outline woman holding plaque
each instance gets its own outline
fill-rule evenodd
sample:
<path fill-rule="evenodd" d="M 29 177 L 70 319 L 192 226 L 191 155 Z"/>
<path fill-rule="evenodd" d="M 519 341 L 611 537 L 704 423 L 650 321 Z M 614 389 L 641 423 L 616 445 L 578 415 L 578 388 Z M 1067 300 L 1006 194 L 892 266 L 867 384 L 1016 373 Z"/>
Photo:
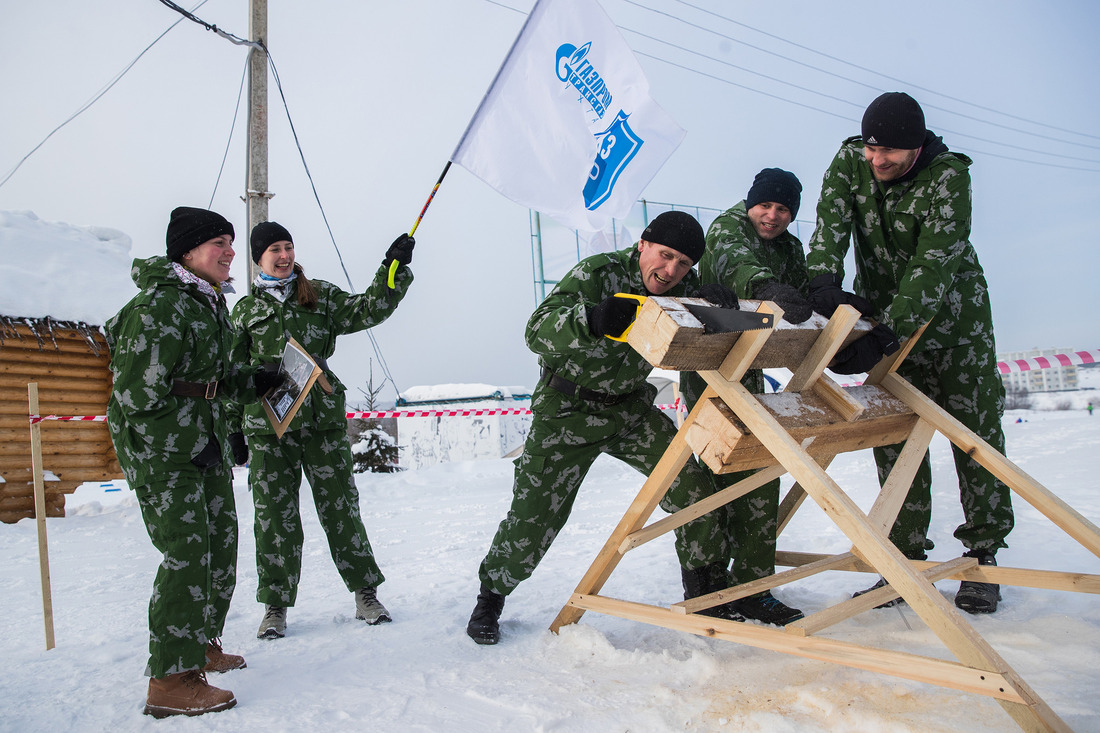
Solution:
<path fill-rule="evenodd" d="M 392 314 L 414 280 L 409 266 L 415 241 L 404 233 L 394 241 L 368 289 L 362 294 L 350 294 L 329 282 L 308 279 L 296 258 L 291 232 L 276 222 L 263 222 L 251 230 L 251 257 L 261 270 L 252 284 L 252 294 L 241 299 L 233 309 L 232 320 L 238 331 L 235 353 L 246 352 L 251 363 L 275 370 L 291 337 L 323 370 L 280 435 L 260 404 L 240 405 L 240 430 L 229 437 L 237 462 L 249 461 L 249 478 L 255 506 L 254 525 L 258 581 L 257 599 L 266 608 L 256 636 L 266 640 L 285 636 L 287 609 L 295 605 L 302 563 L 303 535 L 299 504 L 303 472 L 310 485 L 320 523 L 325 531 L 332 559 L 345 585 L 355 596 L 356 618 L 372 625 L 392 620 L 388 611 L 377 598 L 376 589 L 385 579 L 375 560 L 360 513 L 346 420 L 345 387 L 329 369 L 326 360 L 334 354 L 337 337 L 376 326 Z"/>

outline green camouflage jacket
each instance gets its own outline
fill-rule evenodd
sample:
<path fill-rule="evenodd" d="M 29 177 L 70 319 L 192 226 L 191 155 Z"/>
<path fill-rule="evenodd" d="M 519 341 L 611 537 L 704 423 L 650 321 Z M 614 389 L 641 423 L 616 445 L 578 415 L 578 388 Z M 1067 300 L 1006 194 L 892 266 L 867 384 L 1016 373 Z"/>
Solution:
<path fill-rule="evenodd" d="M 232 320 L 237 329 L 237 340 L 233 348 L 248 362 L 255 365 L 279 362 L 289 335 L 316 359 L 327 359 L 333 355 L 338 335 L 358 332 L 382 323 L 392 314 L 406 293 L 414 277 L 407 266 L 399 266 L 392 291 L 387 284 L 388 262 L 380 267 L 368 289 L 363 294 L 351 294 L 324 280 L 311 280 L 319 296 L 315 310 L 309 310 L 297 304 L 297 283 L 293 284 L 286 301 L 282 302 L 263 289 L 255 289 L 255 294 L 243 297 L 233 308 Z M 287 429 L 296 430 L 306 425 L 320 429 L 346 428 L 345 385 L 329 370 L 324 373 L 333 388 L 333 394 L 326 394 L 315 384 Z M 259 402 L 237 407 L 242 414 L 233 421 L 247 435 L 275 433 Z"/>
<path fill-rule="evenodd" d="M 254 399 L 253 369 L 237 370 L 231 357 L 232 329 L 224 296 L 219 295 L 215 307 L 196 285 L 185 283 L 174 273 L 172 264 L 165 256 L 133 261 L 132 277 L 141 291 L 105 324 L 106 337 L 111 350 L 112 392 L 108 407 L 108 424 L 120 464 L 131 485 L 145 485 L 172 472 L 194 469 L 190 462 L 213 439 L 217 440 L 227 466 L 232 464 L 227 438 L 226 401 Z M 199 383 L 219 382 L 215 398 L 210 399 L 172 395 L 168 390 L 176 379 Z"/>
<path fill-rule="evenodd" d="M 857 274 L 855 290 L 869 299 L 879 311 L 879 318 L 902 337 L 910 336 L 923 323 L 933 321 L 917 349 L 946 347 L 970 343 L 975 328 L 992 331 L 985 277 L 969 238 L 971 226 L 971 183 L 968 156 L 944 150 L 910 180 L 884 188 L 877 184 L 864 157 L 862 140 L 858 135 L 845 141 L 824 176 L 817 212 L 817 223 L 809 246 L 808 265 L 811 278 L 824 273 L 843 274 L 843 260 L 854 233 Z"/>
<path fill-rule="evenodd" d="M 764 240 L 760 238 L 748 217 L 745 206 L 746 201 L 742 200 L 716 218 L 709 227 L 706 237 L 706 249 L 699 263 L 699 276 L 702 283 L 720 283 L 734 290 L 740 298 L 753 298 L 753 289 L 770 281 L 777 281 L 796 288 L 805 296 L 808 282 L 806 260 L 801 241 L 788 231 L 772 240 Z"/>
<path fill-rule="evenodd" d="M 588 322 L 588 310 L 616 292 L 649 295 L 643 284 L 636 247 L 592 256 L 578 263 L 559 283 L 534 312 L 528 322 L 525 336 L 528 347 L 537 354 L 541 365 L 586 388 L 609 394 L 619 395 L 636 391 L 644 385 L 653 367 L 628 343 L 591 335 Z M 698 274 L 692 268 L 677 286 L 664 294 L 674 298 L 697 290 L 699 283 Z"/>

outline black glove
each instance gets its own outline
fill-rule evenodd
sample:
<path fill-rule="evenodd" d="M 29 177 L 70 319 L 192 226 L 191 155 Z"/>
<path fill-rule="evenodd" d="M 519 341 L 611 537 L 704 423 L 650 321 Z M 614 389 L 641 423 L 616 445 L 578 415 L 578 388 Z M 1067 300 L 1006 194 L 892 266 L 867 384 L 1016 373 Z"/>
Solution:
<path fill-rule="evenodd" d="M 711 303 L 721 308 L 739 310 L 739 301 L 737 295 L 733 290 L 722 284 L 718 283 L 711 283 L 700 286 L 690 297 L 697 297 L 706 299 Z"/>
<path fill-rule="evenodd" d="M 868 372 L 872 368 L 884 357 L 895 353 L 900 347 L 898 337 L 889 327 L 883 324 L 878 324 L 867 333 L 839 351 L 829 368 L 836 374 L 855 374 Z"/>
<path fill-rule="evenodd" d="M 228 440 L 234 461 L 234 465 L 244 465 L 248 463 L 249 455 L 245 435 L 241 432 L 233 432 L 228 435 Z"/>
<path fill-rule="evenodd" d="M 588 321 L 590 330 L 593 335 L 619 337 L 634 321 L 639 303 L 636 299 L 610 296 L 588 311 Z"/>
<path fill-rule="evenodd" d="M 396 238 L 387 251 L 385 256 L 384 263 L 387 264 L 396 259 L 400 264 L 406 266 L 411 263 L 415 241 L 413 237 L 407 234 L 401 234 Z"/>
<path fill-rule="evenodd" d="M 755 287 L 753 293 L 755 299 L 771 301 L 777 304 L 784 312 L 783 319 L 793 324 L 803 323 L 813 315 L 813 308 L 797 289 L 792 286 L 782 283 L 776 280 L 771 280 Z"/>
<path fill-rule="evenodd" d="M 831 318 L 833 314 L 839 305 L 846 304 L 853 306 L 864 316 L 873 317 L 876 311 L 873 305 L 866 299 L 858 295 L 844 291 L 840 286 L 842 281 L 840 277 L 834 273 L 827 273 L 814 277 L 809 284 L 809 301 L 815 311 L 827 317 Z"/>
<path fill-rule="evenodd" d="M 258 397 L 262 397 L 272 389 L 282 384 L 284 380 L 283 375 L 279 372 L 278 365 L 266 363 L 262 365 L 262 369 L 255 374 L 255 389 Z"/>

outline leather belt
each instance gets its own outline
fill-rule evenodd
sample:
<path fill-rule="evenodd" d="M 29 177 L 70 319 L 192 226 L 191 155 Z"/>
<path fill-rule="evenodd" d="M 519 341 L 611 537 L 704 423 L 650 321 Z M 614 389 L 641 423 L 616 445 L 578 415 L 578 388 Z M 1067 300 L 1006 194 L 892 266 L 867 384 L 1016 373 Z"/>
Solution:
<path fill-rule="evenodd" d="M 541 381 L 560 393 L 587 401 L 608 405 L 618 404 L 628 398 L 632 393 L 617 395 L 608 394 L 589 389 L 558 375 L 548 368 L 543 367 Z"/>
<path fill-rule="evenodd" d="M 191 382 L 177 379 L 172 382 L 170 389 L 170 394 L 180 396 L 204 398 L 208 400 L 214 399 L 217 393 L 218 385 L 218 380 L 206 383 Z"/>

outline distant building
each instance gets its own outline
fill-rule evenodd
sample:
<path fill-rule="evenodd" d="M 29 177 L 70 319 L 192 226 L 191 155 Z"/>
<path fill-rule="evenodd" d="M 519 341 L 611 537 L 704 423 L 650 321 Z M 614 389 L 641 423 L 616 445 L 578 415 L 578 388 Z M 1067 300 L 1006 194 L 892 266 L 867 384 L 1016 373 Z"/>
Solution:
<path fill-rule="evenodd" d="M 531 403 L 531 390 L 520 387 L 495 387 L 483 384 L 451 384 L 426 387 L 415 387 L 401 393 L 394 406 L 397 411 L 421 411 L 438 413 L 431 416 L 397 417 L 397 438 L 400 467 L 407 469 L 417 469 L 447 462 L 499 458 L 520 454 L 531 423 L 531 414 L 497 414 L 461 416 L 446 413 L 471 410 L 500 411 L 529 410 Z"/>
<path fill-rule="evenodd" d="M 1027 371 L 1014 371 L 1001 375 L 1002 381 L 1006 390 L 1020 392 L 1047 392 L 1079 389 L 1077 366 L 1072 365 L 1054 366 L 1050 368 L 1033 368 Z M 1041 357 L 1052 357 L 1058 354 L 1073 353 L 1070 348 L 1050 348 L 1023 351 L 998 353 L 997 357 L 998 361 L 1010 364 L 1017 360 L 1026 360 Z"/>

